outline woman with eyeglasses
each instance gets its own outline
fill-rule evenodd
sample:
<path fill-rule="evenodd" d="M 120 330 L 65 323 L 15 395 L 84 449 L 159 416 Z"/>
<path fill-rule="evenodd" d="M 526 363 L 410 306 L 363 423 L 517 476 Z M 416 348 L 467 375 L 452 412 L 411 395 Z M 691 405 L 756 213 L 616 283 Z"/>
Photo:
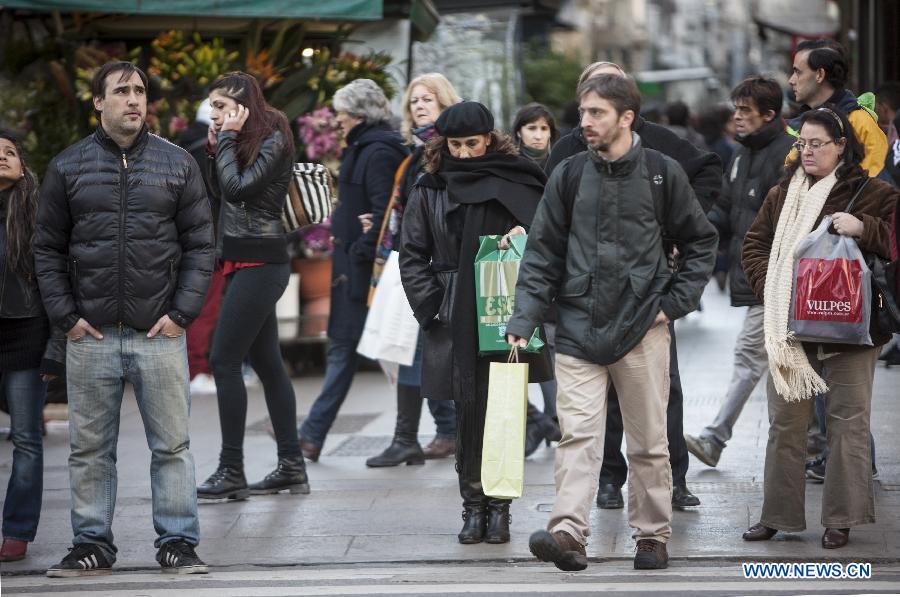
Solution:
<path fill-rule="evenodd" d="M 834 233 L 854 238 L 862 251 L 890 258 L 890 227 L 899 192 L 881 180 L 870 179 L 860 165 L 864 153 L 846 116 L 830 105 L 804 113 L 796 146 L 798 157 L 787 166 L 783 180 L 770 191 L 755 221 L 744 239 L 742 264 L 753 291 L 764 301 L 764 329 L 770 369 L 767 391 L 770 426 L 765 462 L 764 499 L 760 520 L 743 534 L 744 541 L 770 540 L 777 532 L 797 532 L 805 530 L 805 481 L 806 429 L 813 414 L 815 393 L 828 391 L 825 401 L 829 452 L 822 503 L 823 547 L 831 550 L 847 544 L 851 527 L 875 522 L 869 429 L 874 368 L 881 346 L 891 337 L 872 322 L 870 333 L 874 346 L 810 343 L 791 339 L 787 326 L 794 275 L 795 248 L 817 227 L 824 216 L 832 216 Z M 847 208 L 853 197 L 857 196 L 848 214 Z"/>

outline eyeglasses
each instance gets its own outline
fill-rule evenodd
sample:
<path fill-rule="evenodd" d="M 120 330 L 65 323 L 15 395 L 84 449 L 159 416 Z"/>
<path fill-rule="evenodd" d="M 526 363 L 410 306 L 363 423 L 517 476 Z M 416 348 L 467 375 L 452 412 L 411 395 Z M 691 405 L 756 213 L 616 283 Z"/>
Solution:
<path fill-rule="evenodd" d="M 835 141 L 831 140 L 823 142 L 814 142 L 806 143 L 796 142 L 792 144 L 793 148 L 800 153 L 804 152 L 808 147 L 814 153 L 820 150 L 824 146 Z"/>

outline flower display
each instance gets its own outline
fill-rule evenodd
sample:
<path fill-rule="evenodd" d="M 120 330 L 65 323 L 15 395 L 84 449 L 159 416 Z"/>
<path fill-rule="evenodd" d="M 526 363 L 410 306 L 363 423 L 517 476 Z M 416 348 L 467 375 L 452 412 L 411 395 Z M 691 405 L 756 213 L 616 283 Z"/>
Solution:
<path fill-rule="evenodd" d="M 305 147 L 305 155 L 308 160 L 315 161 L 335 160 L 340 157 L 341 149 L 341 143 L 335 116 L 331 109 L 325 105 L 297 118 L 298 132 L 299 139 Z"/>

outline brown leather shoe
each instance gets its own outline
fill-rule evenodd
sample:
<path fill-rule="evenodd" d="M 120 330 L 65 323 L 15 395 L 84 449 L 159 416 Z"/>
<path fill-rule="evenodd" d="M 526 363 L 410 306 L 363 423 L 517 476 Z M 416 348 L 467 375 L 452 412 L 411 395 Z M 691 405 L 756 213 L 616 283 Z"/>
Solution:
<path fill-rule="evenodd" d="M 636 552 L 634 560 L 634 569 L 663 569 L 667 568 L 668 562 L 668 555 L 665 543 L 654 539 L 641 539 L 637 541 Z"/>
<path fill-rule="evenodd" d="M 822 537 L 822 547 L 828 549 L 836 549 L 844 546 L 848 543 L 850 528 L 845 528 L 839 529 L 827 527 Z"/>
<path fill-rule="evenodd" d="M 4 538 L 0 550 L 0 562 L 10 562 L 22 560 L 26 557 L 27 543 L 28 542 L 16 539 Z"/>
<path fill-rule="evenodd" d="M 303 455 L 306 459 L 312 462 L 317 462 L 321 454 L 322 446 L 314 444 L 315 443 L 302 438 L 300 440 L 300 448 Z"/>
<path fill-rule="evenodd" d="M 743 533 L 742 538 L 746 541 L 762 541 L 771 539 L 777 532 L 778 530 L 767 527 L 760 523 L 752 525 L 747 531 Z"/>
<path fill-rule="evenodd" d="M 423 450 L 426 460 L 431 459 L 440 459 L 455 455 L 456 451 L 456 440 L 454 439 L 441 437 L 435 437 Z"/>
<path fill-rule="evenodd" d="M 557 568 L 564 571 L 579 571 L 587 568 L 586 548 L 567 532 L 563 531 L 557 531 L 552 534 L 542 529 L 532 534 L 529 541 L 530 552 L 541 561 L 554 563 Z"/>

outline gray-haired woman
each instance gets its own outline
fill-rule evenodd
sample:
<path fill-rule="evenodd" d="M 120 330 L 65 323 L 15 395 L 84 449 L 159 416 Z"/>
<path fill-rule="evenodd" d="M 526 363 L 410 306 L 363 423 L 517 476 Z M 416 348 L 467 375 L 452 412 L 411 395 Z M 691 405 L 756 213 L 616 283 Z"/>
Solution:
<path fill-rule="evenodd" d="M 385 211 L 392 191 L 394 174 L 408 152 L 399 133 L 391 129 L 387 122 L 392 116 L 387 98 L 379 87 L 370 79 L 356 79 L 336 92 L 333 100 L 338 122 L 347 144 L 342 156 L 338 184 L 339 203 L 332 217 L 332 232 L 335 247 L 333 255 L 331 305 L 328 329 L 329 344 L 324 385 L 300 429 L 302 451 L 308 459 L 317 462 L 325 439 L 350 388 L 358 361 L 356 349 L 362 333 L 368 309 L 367 301 L 376 245 Z M 359 216 L 371 213 L 371 225 L 364 233 Z"/>

